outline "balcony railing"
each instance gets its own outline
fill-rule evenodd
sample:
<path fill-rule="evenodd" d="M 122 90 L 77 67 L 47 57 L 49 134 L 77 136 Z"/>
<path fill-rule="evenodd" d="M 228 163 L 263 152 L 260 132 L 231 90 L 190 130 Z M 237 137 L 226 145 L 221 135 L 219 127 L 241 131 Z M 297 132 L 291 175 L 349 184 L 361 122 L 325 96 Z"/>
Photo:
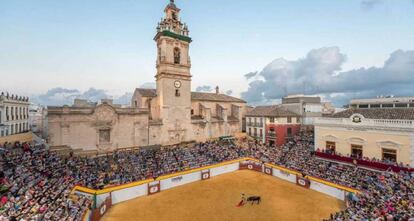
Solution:
<path fill-rule="evenodd" d="M 269 132 L 267 133 L 268 137 L 272 138 L 276 138 L 277 136 L 275 132 Z"/>
<path fill-rule="evenodd" d="M 363 118 L 361 122 L 353 122 L 352 119 L 346 118 L 317 118 L 315 121 L 315 125 L 329 125 L 350 126 L 357 126 L 376 127 L 393 128 L 414 129 L 414 121 L 412 120 L 404 120 L 382 119 L 364 119 Z"/>
<path fill-rule="evenodd" d="M 263 127 L 263 123 L 247 123 L 247 126 L 252 127 Z"/>

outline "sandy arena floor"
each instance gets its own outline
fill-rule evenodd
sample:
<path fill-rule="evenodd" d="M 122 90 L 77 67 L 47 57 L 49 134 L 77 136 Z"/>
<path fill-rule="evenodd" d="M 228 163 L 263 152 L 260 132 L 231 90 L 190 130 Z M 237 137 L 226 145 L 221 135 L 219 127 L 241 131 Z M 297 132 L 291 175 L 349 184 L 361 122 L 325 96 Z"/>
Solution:
<path fill-rule="evenodd" d="M 244 221 L 250 220 L 259 221 L 278 220 L 282 221 L 291 220 L 319 220 L 329 217 L 330 213 L 344 209 L 344 203 L 336 199 L 317 192 L 312 190 L 305 189 L 283 180 L 255 172 L 244 170 L 211 178 L 210 180 L 197 182 L 170 189 L 151 196 L 147 196 L 135 199 L 113 206 L 104 217 L 103 221 L 179 221 Z M 239 208 L 235 206 L 240 200 L 242 192 L 248 195 L 260 195 L 263 202 L 259 205 L 245 205 Z"/>

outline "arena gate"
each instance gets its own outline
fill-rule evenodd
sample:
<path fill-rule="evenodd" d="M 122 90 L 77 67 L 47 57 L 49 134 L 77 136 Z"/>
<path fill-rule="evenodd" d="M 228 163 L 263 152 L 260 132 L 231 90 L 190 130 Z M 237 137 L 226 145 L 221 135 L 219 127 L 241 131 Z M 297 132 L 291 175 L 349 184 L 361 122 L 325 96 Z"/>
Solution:
<path fill-rule="evenodd" d="M 205 180 L 210 179 L 210 170 L 208 169 L 206 170 L 202 170 L 201 173 L 201 180 Z"/>
<path fill-rule="evenodd" d="M 310 181 L 309 179 L 297 176 L 296 179 L 296 184 L 299 186 L 309 189 L 310 187 L 311 182 Z"/>
<path fill-rule="evenodd" d="M 148 184 L 148 195 L 156 194 L 156 193 L 160 192 L 160 181 L 154 181 L 149 183 Z"/>
<path fill-rule="evenodd" d="M 252 161 L 248 160 L 250 161 L 240 161 L 239 165 L 239 169 L 242 170 L 251 170 L 259 172 L 262 172 L 262 163 L 256 162 L 257 161 Z"/>
<path fill-rule="evenodd" d="M 273 176 L 273 171 L 272 167 L 266 166 L 265 164 L 264 169 L 264 171 L 263 172 L 268 175 Z"/>

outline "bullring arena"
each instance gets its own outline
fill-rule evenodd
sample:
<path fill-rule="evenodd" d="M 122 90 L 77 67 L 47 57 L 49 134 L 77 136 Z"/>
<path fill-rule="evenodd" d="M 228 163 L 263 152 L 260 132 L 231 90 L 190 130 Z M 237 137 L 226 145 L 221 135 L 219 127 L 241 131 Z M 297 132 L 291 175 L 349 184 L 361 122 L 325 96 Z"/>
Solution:
<path fill-rule="evenodd" d="M 75 187 L 76 193 L 92 196 L 96 204 L 96 208 L 92 212 L 91 220 L 115 221 L 120 220 L 130 221 L 137 220 L 243 220 L 321 220 L 327 218 L 331 214 L 345 209 L 345 202 L 346 194 L 350 192 L 356 193 L 358 191 L 309 176 L 303 177 L 301 173 L 271 164 L 264 164 L 252 158 L 243 158 L 205 167 L 163 176 L 156 178 L 108 188 L 101 190 L 93 190 L 82 187 Z M 246 203 L 242 206 L 238 207 L 243 192 L 246 196 L 261 196 L 261 204 Z"/>
<path fill-rule="evenodd" d="M 101 220 L 106 221 L 113 221 L 122 220 L 126 221 L 145 220 L 168 220 L 172 221 L 187 220 L 210 221 L 239 220 L 318 220 L 329 217 L 330 214 L 338 211 L 344 208 L 344 203 L 338 199 L 319 193 L 315 191 L 302 188 L 283 180 L 251 171 L 244 170 L 222 175 L 208 180 L 188 184 L 161 192 L 157 194 L 127 201 L 114 206 L 109 210 Z M 236 207 L 236 204 L 240 201 L 241 191 L 247 195 L 251 194 L 260 195 L 262 199 L 260 205 L 253 205 L 247 204 L 241 207 Z"/>

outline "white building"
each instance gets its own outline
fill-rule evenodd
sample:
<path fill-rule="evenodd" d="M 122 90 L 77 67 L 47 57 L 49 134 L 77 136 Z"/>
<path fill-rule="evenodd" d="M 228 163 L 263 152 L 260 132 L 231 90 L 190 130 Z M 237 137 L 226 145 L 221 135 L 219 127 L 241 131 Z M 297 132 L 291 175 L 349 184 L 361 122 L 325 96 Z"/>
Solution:
<path fill-rule="evenodd" d="M 11 135 L 22 133 L 29 131 L 28 115 L 28 111 L 29 107 L 28 97 L 24 97 L 15 95 L 11 95 L 2 92 L 0 96 L 0 137 Z"/>
<path fill-rule="evenodd" d="M 358 108 L 362 109 L 373 108 L 410 108 L 414 107 L 414 97 L 377 97 L 379 98 L 363 99 L 357 99 L 351 100 L 350 105 L 351 108 Z"/>
<path fill-rule="evenodd" d="M 319 149 L 339 154 L 343 156 L 361 157 L 365 157 L 391 161 L 405 164 L 414 167 L 414 108 L 351 108 L 335 114 L 328 118 L 319 118 L 315 120 L 315 150 Z"/>
<path fill-rule="evenodd" d="M 322 112 L 323 106 L 321 102 L 321 98 L 316 96 L 308 96 L 301 94 L 297 95 L 291 95 L 282 98 L 282 106 L 295 113 L 301 116 L 301 123 L 304 125 L 313 125 L 314 121 L 315 118 L 320 117 L 322 116 Z"/>
<path fill-rule="evenodd" d="M 47 109 L 41 106 L 32 104 L 34 105 L 29 105 L 29 127 L 32 132 L 42 137 L 47 137 Z"/>

